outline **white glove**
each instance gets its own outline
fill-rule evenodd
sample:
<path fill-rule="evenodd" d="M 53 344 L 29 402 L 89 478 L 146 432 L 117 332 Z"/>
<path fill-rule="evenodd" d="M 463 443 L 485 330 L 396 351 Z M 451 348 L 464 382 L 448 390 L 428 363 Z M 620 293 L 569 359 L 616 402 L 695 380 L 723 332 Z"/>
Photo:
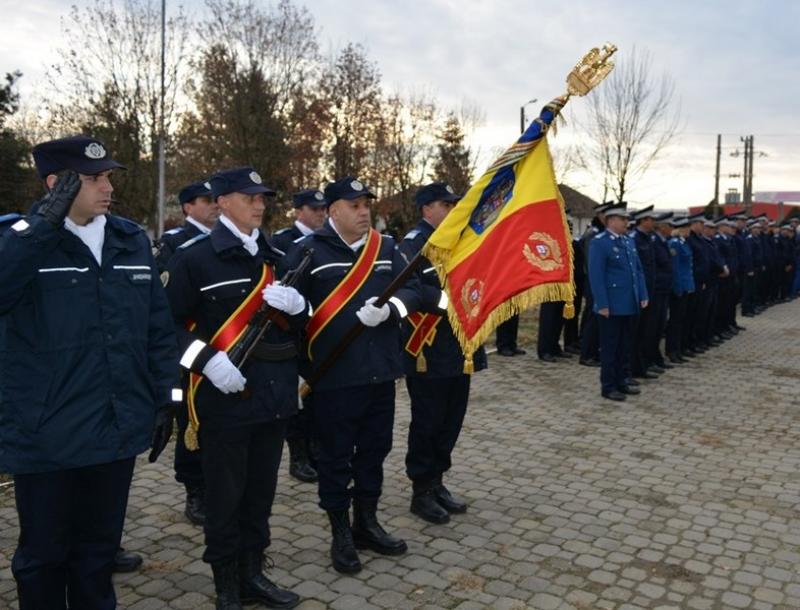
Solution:
<path fill-rule="evenodd" d="M 225 394 L 239 392 L 245 389 L 246 380 L 241 373 L 230 360 L 225 352 L 218 352 L 207 362 L 202 371 L 203 375 L 209 379 L 215 387 Z"/>
<path fill-rule="evenodd" d="M 300 313 L 306 308 L 306 302 L 304 298 L 295 288 L 282 285 L 279 281 L 267 286 L 262 292 L 263 299 L 269 305 L 290 315 L 295 315 Z"/>
<path fill-rule="evenodd" d="M 390 309 L 387 303 L 380 308 L 376 308 L 373 304 L 377 299 L 377 297 L 371 297 L 365 301 L 365 305 L 356 312 L 356 315 L 361 322 L 366 326 L 373 327 L 377 326 L 388 319 L 390 314 Z"/>

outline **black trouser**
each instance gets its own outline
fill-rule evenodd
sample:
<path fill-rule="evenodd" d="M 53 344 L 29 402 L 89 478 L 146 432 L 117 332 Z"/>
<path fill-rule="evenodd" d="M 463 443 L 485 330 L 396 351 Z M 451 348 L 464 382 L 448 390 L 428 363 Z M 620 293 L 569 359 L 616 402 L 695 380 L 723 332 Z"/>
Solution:
<path fill-rule="evenodd" d="M 563 315 L 564 301 L 546 302 L 540 305 L 538 334 L 537 345 L 537 353 L 539 357 L 546 355 L 555 355 L 563 352 L 559 344 L 559 339 L 564 321 Z"/>
<path fill-rule="evenodd" d="M 715 334 L 719 334 L 729 329 L 733 324 L 732 319 L 731 306 L 735 307 L 735 279 L 730 275 L 729 277 L 720 279 L 718 291 L 718 302 L 716 314 L 712 321 Z"/>
<path fill-rule="evenodd" d="M 517 350 L 517 342 L 519 319 L 519 315 L 515 315 L 496 327 L 496 346 L 498 351 L 505 350 Z"/>
<path fill-rule="evenodd" d="M 742 276 L 742 293 L 741 302 L 742 314 L 750 314 L 754 313 L 756 302 L 756 278 L 755 274 L 750 275 L 746 274 Z"/>
<path fill-rule="evenodd" d="M 351 498 L 377 499 L 381 495 L 383 479 L 383 461 L 391 450 L 395 403 L 395 385 L 393 380 L 379 383 L 328 390 L 315 390 L 314 416 L 314 434 L 319 449 L 318 464 L 320 507 L 326 510 L 344 510 L 349 508 Z M 351 493 L 348 487 L 351 481 L 354 485 Z"/>
<path fill-rule="evenodd" d="M 705 338 L 705 326 L 710 305 L 710 292 L 708 287 L 703 288 L 696 285 L 695 292 L 690 295 L 689 304 L 687 315 L 687 325 L 689 325 L 689 335 L 686 347 L 692 348 L 700 346 L 706 342 Z"/>
<path fill-rule="evenodd" d="M 700 335 L 702 343 L 710 343 L 715 333 L 716 317 L 718 313 L 719 301 L 719 281 L 713 281 L 707 285 L 707 299 L 708 301 L 705 313 L 705 318 L 700 331 Z"/>
<path fill-rule="evenodd" d="M 647 321 L 648 327 L 645 332 L 646 341 L 645 354 L 646 366 L 659 365 L 664 364 L 664 357 L 660 349 L 660 342 L 665 331 L 667 320 L 667 314 L 669 295 L 665 293 L 654 293 L 647 308 L 651 310 Z"/>
<path fill-rule="evenodd" d="M 217 428 L 200 424 L 200 436 L 205 487 L 206 519 L 204 528 L 206 547 L 202 560 L 209 563 L 232 561 L 245 551 L 262 551 L 270 545 L 269 519 L 274 498 L 286 426 L 286 421 L 278 420 L 269 422 Z"/>
<path fill-rule="evenodd" d="M 668 356 L 679 355 L 682 350 L 689 346 L 684 343 L 685 335 L 687 306 L 689 299 L 689 294 L 685 293 L 678 295 L 671 293 L 669 299 L 669 316 L 666 329 L 665 351 Z"/>
<path fill-rule="evenodd" d="M 580 349 L 580 343 L 579 322 L 581 318 L 583 297 L 583 286 L 576 284 L 576 288 L 575 297 L 573 303 L 575 313 L 572 318 L 564 320 L 564 328 L 563 335 L 565 347 L 569 346 Z"/>
<path fill-rule="evenodd" d="M 407 476 L 414 482 L 420 484 L 429 484 L 451 468 L 451 455 L 461 430 L 468 403 L 471 375 L 464 375 L 442 378 L 429 378 L 425 376 L 406 376 L 406 383 L 411 403 L 411 418 L 408 437 L 408 449 L 405 460 Z"/>
<path fill-rule="evenodd" d="M 581 320 L 580 341 L 580 346 L 581 352 L 580 357 L 582 360 L 599 359 L 599 336 L 597 322 L 597 316 L 593 311 L 593 297 L 587 281 L 585 306 L 583 312 Z"/>
<path fill-rule="evenodd" d="M 630 370 L 634 376 L 642 376 L 650 364 L 647 357 L 648 349 L 648 333 L 652 315 L 651 302 L 647 307 L 641 310 L 635 321 L 632 336 L 632 349 L 630 363 Z"/>
<path fill-rule="evenodd" d="M 14 475 L 15 490 L 20 529 L 18 545 L 12 561 L 12 572 L 16 580 L 20 610 L 110 610 L 116 608 L 116 599 L 111 577 L 114 559 L 120 543 L 135 459 L 130 458 L 120 461 L 54 472 Z"/>
<path fill-rule="evenodd" d="M 766 269 L 761 267 L 756 274 L 756 301 L 757 305 L 763 306 L 767 304 L 768 298 L 768 266 Z"/>
<path fill-rule="evenodd" d="M 185 435 L 189 420 L 187 405 L 183 402 L 176 412 L 177 432 L 174 459 L 175 480 L 189 487 L 202 488 L 204 484 L 202 469 L 202 459 L 200 450 L 190 451 L 185 446 Z M 184 387 L 184 394 L 188 391 Z"/>
<path fill-rule="evenodd" d="M 596 313 L 600 340 L 600 356 L 601 368 L 600 375 L 602 392 L 606 393 L 619 390 L 625 386 L 626 372 L 630 367 L 630 362 L 633 332 L 636 316 L 622 316 L 612 315 L 607 318 Z"/>
<path fill-rule="evenodd" d="M 286 440 L 293 440 L 304 441 L 307 445 L 311 439 L 313 424 L 313 402 L 312 398 L 314 394 L 313 393 L 302 399 L 302 407 L 297 414 L 289 419 L 286 435 Z"/>

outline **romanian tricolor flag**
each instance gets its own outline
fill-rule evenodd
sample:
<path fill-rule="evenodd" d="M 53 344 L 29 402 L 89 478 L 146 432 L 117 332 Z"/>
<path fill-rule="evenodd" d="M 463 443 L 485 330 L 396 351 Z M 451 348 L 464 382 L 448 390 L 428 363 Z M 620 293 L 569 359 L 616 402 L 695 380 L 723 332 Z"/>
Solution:
<path fill-rule="evenodd" d="M 571 312 L 574 293 L 571 238 L 566 220 L 563 201 L 556 182 L 545 133 L 566 102 L 567 97 L 560 97 L 549 103 L 526 131 L 480 178 L 469 190 L 431 236 L 422 252 L 435 266 L 449 298 L 449 320 L 465 355 L 472 354 L 501 323 L 513 315 L 542 302 L 565 300 Z"/>

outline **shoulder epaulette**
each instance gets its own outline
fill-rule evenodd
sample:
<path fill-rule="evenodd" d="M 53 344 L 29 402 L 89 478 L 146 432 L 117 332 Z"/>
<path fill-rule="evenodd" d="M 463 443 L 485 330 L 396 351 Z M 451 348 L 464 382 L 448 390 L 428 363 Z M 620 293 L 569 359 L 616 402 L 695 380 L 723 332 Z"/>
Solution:
<path fill-rule="evenodd" d="M 187 241 L 177 248 L 181 250 L 186 249 L 199 242 L 211 236 L 207 233 L 202 233 Z"/>
<path fill-rule="evenodd" d="M 594 240 L 600 239 L 607 235 L 607 231 L 603 231 L 594 236 Z"/>
<path fill-rule="evenodd" d="M 412 229 L 405 235 L 403 239 L 406 240 L 412 240 L 416 238 L 420 233 L 420 229 Z"/>
<path fill-rule="evenodd" d="M 107 218 L 110 222 L 112 226 L 115 226 L 122 230 L 131 234 L 134 234 L 140 231 L 144 232 L 146 228 L 134 221 L 124 217 L 111 214 L 107 214 Z"/>
<path fill-rule="evenodd" d="M 164 235 L 174 235 L 182 232 L 185 231 L 184 227 L 179 226 L 164 232 Z"/>
<path fill-rule="evenodd" d="M 273 234 L 274 235 L 280 235 L 290 231 L 292 229 L 289 227 L 287 228 L 280 229 Z"/>

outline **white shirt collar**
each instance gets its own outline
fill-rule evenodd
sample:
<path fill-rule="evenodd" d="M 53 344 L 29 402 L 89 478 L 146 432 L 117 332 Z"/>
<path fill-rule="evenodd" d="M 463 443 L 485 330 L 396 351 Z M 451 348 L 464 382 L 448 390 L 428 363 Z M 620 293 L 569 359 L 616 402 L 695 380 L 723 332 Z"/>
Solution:
<path fill-rule="evenodd" d="M 102 251 L 104 242 L 106 219 L 105 215 L 101 215 L 95 217 L 84 226 L 78 225 L 68 217 L 65 218 L 64 223 L 65 228 L 76 236 L 88 247 L 98 264 L 102 265 Z"/>
<path fill-rule="evenodd" d="M 233 235 L 239 238 L 242 242 L 244 247 L 252 257 L 258 253 L 258 245 L 256 241 L 259 235 L 259 230 L 254 228 L 250 235 L 246 235 L 238 229 L 234 223 L 223 214 L 220 214 L 220 222 L 230 230 Z"/>
<path fill-rule="evenodd" d="M 348 244 L 346 240 L 342 237 L 335 225 L 334 221 L 329 217 L 329 222 L 331 226 L 336 233 L 345 244 L 355 252 L 365 244 L 367 240 L 367 234 L 366 234 L 351 244 Z"/>
<path fill-rule="evenodd" d="M 295 220 L 294 223 L 303 236 L 309 235 L 315 231 L 310 228 L 299 220 Z"/>
<path fill-rule="evenodd" d="M 189 216 L 187 216 L 185 220 L 200 230 L 204 234 L 209 234 L 212 230 L 198 221 L 194 219 Z"/>

